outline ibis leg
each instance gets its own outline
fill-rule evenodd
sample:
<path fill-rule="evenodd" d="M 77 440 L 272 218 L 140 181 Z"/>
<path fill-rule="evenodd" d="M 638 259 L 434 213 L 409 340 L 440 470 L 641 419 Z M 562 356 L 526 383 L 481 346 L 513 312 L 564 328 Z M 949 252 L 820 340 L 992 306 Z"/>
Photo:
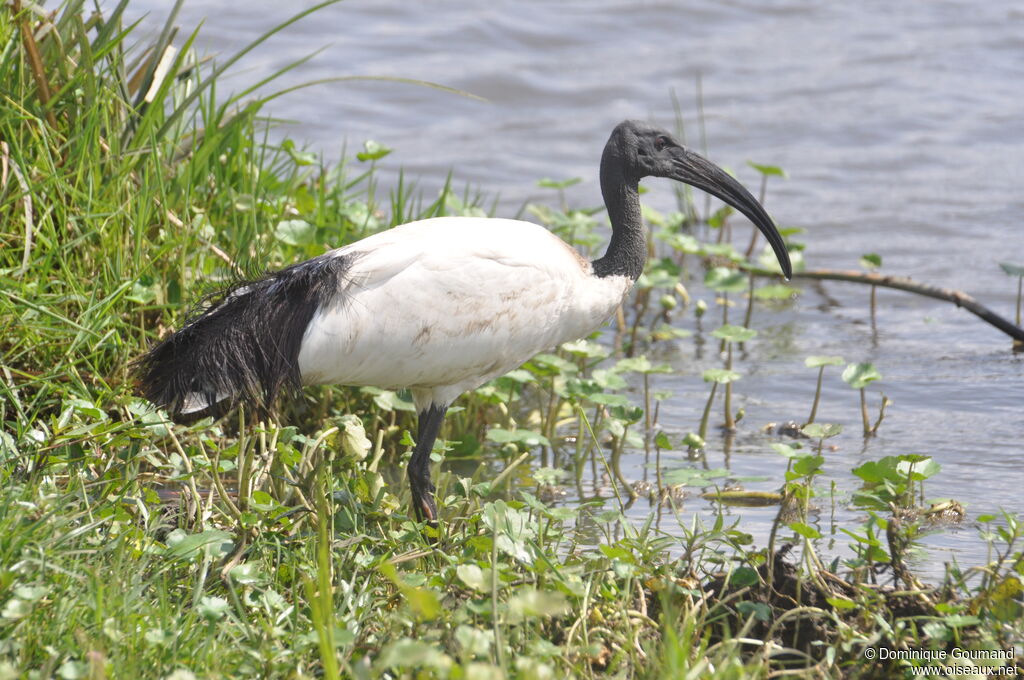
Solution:
<path fill-rule="evenodd" d="M 415 447 L 407 469 L 411 492 L 414 512 L 420 521 L 436 522 L 438 514 L 434 497 L 435 487 L 430 477 L 430 454 L 447 410 L 446 406 L 432 405 L 419 413 L 418 429 Z"/>

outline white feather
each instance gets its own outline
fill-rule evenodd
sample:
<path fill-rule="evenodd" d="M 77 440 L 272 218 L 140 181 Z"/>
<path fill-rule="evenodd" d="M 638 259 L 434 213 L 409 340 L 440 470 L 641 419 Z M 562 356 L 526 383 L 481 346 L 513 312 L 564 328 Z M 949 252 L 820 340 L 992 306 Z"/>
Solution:
<path fill-rule="evenodd" d="M 334 252 L 353 261 L 335 305 L 318 310 L 308 325 L 299 354 L 300 371 L 306 384 L 330 383 L 412 389 L 419 407 L 452 401 L 461 393 L 512 370 L 537 353 L 595 330 L 610 316 L 633 284 L 629 277 L 594 277 L 589 262 L 544 228 L 528 222 L 501 219 L 444 217 L 409 223 L 372 236 Z"/>

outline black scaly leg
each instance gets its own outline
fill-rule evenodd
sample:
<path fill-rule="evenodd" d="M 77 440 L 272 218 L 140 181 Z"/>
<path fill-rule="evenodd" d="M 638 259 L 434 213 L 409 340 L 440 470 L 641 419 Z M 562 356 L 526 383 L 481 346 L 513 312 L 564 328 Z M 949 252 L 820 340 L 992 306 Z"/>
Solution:
<path fill-rule="evenodd" d="M 434 496 L 435 487 L 430 478 L 430 455 L 448 406 L 439 406 L 432 404 L 419 414 L 416 444 L 407 469 L 412 497 L 413 508 L 417 518 L 421 521 L 436 523 L 438 514 Z"/>

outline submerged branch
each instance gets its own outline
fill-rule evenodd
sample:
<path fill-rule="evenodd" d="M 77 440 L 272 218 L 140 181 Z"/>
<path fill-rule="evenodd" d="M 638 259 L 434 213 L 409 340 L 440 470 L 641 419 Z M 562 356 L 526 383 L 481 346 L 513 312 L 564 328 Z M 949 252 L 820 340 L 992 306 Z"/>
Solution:
<path fill-rule="evenodd" d="M 952 303 L 972 313 L 1016 340 L 1024 342 L 1024 329 L 992 311 L 964 292 L 917 282 L 905 277 L 850 270 L 817 269 L 792 273 L 794 279 L 830 280 L 858 283 L 900 290 Z M 748 268 L 752 274 L 775 276 L 777 272 L 756 268 Z"/>

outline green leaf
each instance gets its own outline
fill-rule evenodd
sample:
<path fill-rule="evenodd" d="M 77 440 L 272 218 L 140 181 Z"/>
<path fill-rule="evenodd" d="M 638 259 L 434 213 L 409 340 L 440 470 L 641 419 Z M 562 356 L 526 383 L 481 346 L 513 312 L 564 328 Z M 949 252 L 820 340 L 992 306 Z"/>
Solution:
<path fill-rule="evenodd" d="M 750 567 L 743 566 L 737 568 L 730 574 L 729 581 L 729 585 L 737 588 L 741 588 L 754 585 L 760 582 L 760 578 L 756 570 Z"/>
<path fill-rule="evenodd" d="M 768 176 L 779 176 L 785 178 L 789 177 L 788 176 L 784 169 L 778 166 L 759 164 L 748 160 L 747 164 L 763 175 Z"/>
<path fill-rule="evenodd" d="M 735 211 L 730 205 L 724 205 L 713 213 L 707 220 L 708 226 L 712 228 L 721 228 L 724 224 L 729 215 L 730 215 Z"/>
<path fill-rule="evenodd" d="M 304 246 L 313 244 L 316 239 L 316 230 L 315 226 L 301 219 L 292 219 L 290 220 L 283 220 L 278 223 L 275 229 L 274 236 L 280 241 L 292 246 Z"/>
<path fill-rule="evenodd" d="M 608 393 L 599 392 L 587 395 L 585 397 L 593 403 L 608 406 L 630 406 L 629 398 L 622 394 Z"/>
<path fill-rule="evenodd" d="M 299 166 L 308 166 L 317 163 L 319 157 L 314 153 L 297 151 L 294 141 L 287 139 L 282 144 L 283 149 L 292 159 L 295 164 Z"/>
<path fill-rule="evenodd" d="M 842 365 L 844 361 L 843 357 L 838 356 L 817 355 L 808 357 L 804 360 L 805 366 L 813 368 L 824 366 L 837 365 Z"/>
<path fill-rule="evenodd" d="M 263 579 L 258 567 L 252 563 L 240 563 L 235 566 L 228 572 L 232 581 L 239 584 L 246 585 L 252 585 L 261 582 Z"/>
<path fill-rule="evenodd" d="M 824 462 L 824 457 L 820 455 L 810 455 L 795 459 L 792 469 L 795 474 L 799 476 L 808 476 L 817 472 Z"/>
<path fill-rule="evenodd" d="M 902 478 L 911 478 L 917 481 L 923 481 L 937 474 L 942 467 L 930 457 L 924 456 L 900 456 L 900 461 L 897 465 L 897 471 Z"/>
<path fill-rule="evenodd" d="M 861 389 L 870 383 L 876 380 L 883 378 L 871 362 L 863 362 L 863 363 L 849 364 L 842 374 L 842 379 L 846 382 L 854 389 Z"/>
<path fill-rule="evenodd" d="M 797 451 L 795 447 L 791 445 L 780 443 L 771 443 L 770 446 L 778 453 L 788 458 L 796 458 L 807 454 Z"/>
<path fill-rule="evenodd" d="M 753 615 L 755 619 L 764 622 L 771 621 L 773 614 L 772 608 L 767 603 L 761 602 L 742 601 L 736 603 L 736 609 L 741 614 L 748 617 Z"/>
<path fill-rule="evenodd" d="M 713 336 L 723 339 L 729 342 L 745 342 L 754 338 L 757 334 L 756 330 L 740 326 L 726 324 L 712 332 Z"/>
<path fill-rule="evenodd" d="M 356 154 L 357 159 L 364 162 L 378 160 L 386 156 L 392 152 L 392 149 L 372 140 L 367 140 L 364 144 L 364 151 Z"/>
<path fill-rule="evenodd" d="M 448 677 L 450 669 L 454 664 L 454 660 L 441 651 L 434 643 L 403 637 L 386 645 L 374 663 L 374 669 L 390 669 L 394 668 L 427 669 L 434 672 L 432 676 Z M 403 677 L 414 677 L 409 674 L 399 674 Z"/>
<path fill-rule="evenodd" d="M 709 288 L 718 292 L 735 293 L 742 292 L 748 288 L 748 278 L 746 274 L 740 271 L 724 267 L 714 267 L 708 271 L 705 277 L 704 284 Z"/>
<path fill-rule="evenodd" d="M 876 269 L 882 266 L 882 257 L 875 253 L 867 253 L 862 255 L 859 261 L 861 267 L 865 269 L 872 270 Z"/>
<path fill-rule="evenodd" d="M 201 599 L 197 608 L 198 613 L 204 618 L 210 621 L 220 620 L 229 610 L 230 606 L 227 600 L 223 598 L 214 596 L 204 596 Z"/>
<path fill-rule="evenodd" d="M 755 298 L 761 300 L 789 300 L 799 295 L 802 291 L 795 287 L 784 284 L 769 284 L 755 289 L 754 294 Z"/>
<path fill-rule="evenodd" d="M 837 597 L 830 597 L 825 600 L 837 609 L 847 610 L 856 608 L 858 605 L 853 601 L 845 598 Z"/>
<path fill-rule="evenodd" d="M 512 443 L 521 444 L 529 448 L 540 446 L 550 446 L 549 440 L 544 436 L 537 432 L 525 429 L 509 430 L 502 428 L 492 428 L 487 431 L 486 438 L 499 444 Z"/>
<path fill-rule="evenodd" d="M 583 178 L 577 177 L 573 177 L 562 180 L 556 180 L 549 178 L 543 178 L 537 181 L 538 187 L 556 189 L 560 190 L 567 188 L 581 182 Z"/>
<path fill-rule="evenodd" d="M 805 426 L 801 429 L 802 433 L 811 438 L 816 439 L 824 439 L 833 437 L 839 435 L 842 431 L 842 426 L 839 424 L 813 423 Z"/>
<path fill-rule="evenodd" d="M 255 510 L 262 512 L 268 512 L 274 509 L 277 505 L 272 496 L 267 492 L 260 490 L 253 491 L 250 501 L 250 506 Z"/>
<path fill-rule="evenodd" d="M 478 565 L 472 563 L 459 565 L 456 570 L 457 575 L 461 581 L 471 588 L 479 592 L 489 592 L 490 588 L 489 579 Z"/>
<path fill-rule="evenodd" d="M 676 484 L 698 486 L 704 486 L 708 484 L 709 480 L 717 478 L 724 478 L 730 476 L 730 471 L 724 468 L 704 469 L 700 469 L 687 467 L 667 471 L 664 476 L 664 480 L 670 484 Z"/>
<path fill-rule="evenodd" d="M 568 601 L 565 595 L 559 591 L 543 591 L 530 587 L 519 588 L 507 601 L 509 620 L 515 623 L 519 623 L 527 619 L 545 617 L 554 617 L 563 615 L 570 611 Z"/>
<path fill-rule="evenodd" d="M 822 538 L 822 534 L 815 528 L 804 523 L 798 522 L 794 522 L 787 525 L 791 528 L 791 529 L 801 536 L 810 540 L 814 540 Z"/>
<path fill-rule="evenodd" d="M 610 350 L 606 347 L 596 342 L 584 339 L 580 339 L 572 342 L 563 343 L 561 347 L 564 350 L 574 355 L 586 358 L 607 358 L 610 354 Z"/>
<path fill-rule="evenodd" d="M 176 530 L 167 535 L 167 549 L 166 554 L 171 557 L 180 558 L 187 558 L 204 551 L 215 557 L 227 553 L 232 546 L 232 535 L 226 531 L 210 529 L 196 534 L 187 535 L 183 530 Z"/>
<path fill-rule="evenodd" d="M 741 375 L 735 371 L 724 369 L 708 369 L 703 372 L 702 377 L 705 382 L 714 382 L 722 384 L 733 382 L 739 379 Z"/>
<path fill-rule="evenodd" d="M 1019 265 L 1007 262 L 1000 262 L 999 266 L 1007 275 L 1011 276 L 1024 277 L 1024 265 Z"/>
<path fill-rule="evenodd" d="M 653 364 L 644 356 L 634 357 L 621 359 L 615 365 L 613 369 L 617 373 L 628 372 L 635 372 L 643 374 L 662 373 L 671 373 L 671 367 L 667 364 Z"/>

